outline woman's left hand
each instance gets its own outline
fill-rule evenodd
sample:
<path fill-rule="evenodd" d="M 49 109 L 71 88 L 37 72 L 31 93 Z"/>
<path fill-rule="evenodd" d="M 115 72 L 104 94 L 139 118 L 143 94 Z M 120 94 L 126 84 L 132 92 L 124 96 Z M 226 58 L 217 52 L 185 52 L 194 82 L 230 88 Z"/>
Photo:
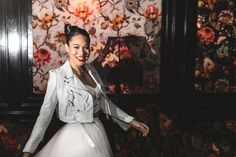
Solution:
<path fill-rule="evenodd" d="M 145 124 L 142 122 L 136 120 L 132 120 L 130 123 L 131 126 L 136 129 L 140 131 L 145 138 L 148 134 L 149 132 L 149 127 Z"/>

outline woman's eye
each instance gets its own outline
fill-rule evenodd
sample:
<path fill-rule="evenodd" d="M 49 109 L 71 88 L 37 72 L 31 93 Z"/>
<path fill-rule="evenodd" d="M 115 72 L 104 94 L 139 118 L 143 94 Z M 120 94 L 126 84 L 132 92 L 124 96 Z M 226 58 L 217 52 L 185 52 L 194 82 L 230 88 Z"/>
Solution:
<path fill-rule="evenodd" d="M 84 47 L 85 50 L 89 50 L 89 47 Z"/>

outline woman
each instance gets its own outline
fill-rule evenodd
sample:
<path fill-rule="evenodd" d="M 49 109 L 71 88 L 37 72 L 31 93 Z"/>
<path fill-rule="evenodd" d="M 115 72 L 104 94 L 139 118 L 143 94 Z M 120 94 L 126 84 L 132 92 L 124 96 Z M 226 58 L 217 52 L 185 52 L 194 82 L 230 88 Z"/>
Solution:
<path fill-rule="evenodd" d="M 67 124 L 63 126 L 43 148 L 42 150 L 35 155 L 35 157 L 113 157 L 112 152 L 103 126 L 101 122 L 98 118 L 98 114 L 101 110 L 106 114 L 111 116 L 125 131 L 131 126 L 140 131 L 146 137 L 150 129 L 145 124 L 136 120 L 121 110 L 109 100 L 104 92 L 104 86 L 96 70 L 90 65 L 86 63 L 90 54 L 90 47 L 89 49 L 90 39 L 89 34 L 83 29 L 79 28 L 76 26 L 65 25 L 66 42 L 65 47 L 69 55 L 69 59 L 60 67 L 49 72 L 50 74 L 47 89 L 40 112 L 30 137 L 23 150 L 23 157 L 28 157 L 32 155 L 38 146 L 44 135 L 45 131 L 51 120 L 55 108 L 60 120 L 67 123 Z"/>

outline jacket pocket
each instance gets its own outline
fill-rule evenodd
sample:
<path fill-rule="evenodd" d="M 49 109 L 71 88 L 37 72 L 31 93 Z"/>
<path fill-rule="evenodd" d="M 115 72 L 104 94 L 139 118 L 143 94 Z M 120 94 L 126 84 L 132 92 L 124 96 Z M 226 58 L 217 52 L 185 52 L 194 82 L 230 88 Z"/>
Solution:
<path fill-rule="evenodd" d="M 78 101 L 76 101 L 76 99 L 80 99 L 78 98 L 82 96 L 83 95 L 78 92 L 75 92 L 73 89 L 69 88 L 67 90 L 67 103 L 65 111 L 66 116 L 70 117 L 74 117 L 74 116 L 81 108 L 79 106 Z"/>
<path fill-rule="evenodd" d="M 86 90 L 82 89 L 76 88 L 69 86 L 67 90 L 67 95 L 68 93 L 67 100 L 68 98 L 67 114 L 73 116 L 78 112 L 80 112 L 91 109 L 92 105 L 91 105 L 93 100 L 90 98 L 92 97 Z"/>

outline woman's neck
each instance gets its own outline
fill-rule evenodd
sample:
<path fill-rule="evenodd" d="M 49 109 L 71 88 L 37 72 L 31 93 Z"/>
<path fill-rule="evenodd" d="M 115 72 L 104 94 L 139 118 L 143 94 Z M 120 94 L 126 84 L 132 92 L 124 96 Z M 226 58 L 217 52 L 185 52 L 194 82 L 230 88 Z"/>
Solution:
<path fill-rule="evenodd" d="M 70 62 L 71 68 L 72 66 L 72 71 L 78 75 L 80 75 L 85 71 L 84 67 L 85 69 L 85 65 L 79 66 L 77 66 L 77 65 Z"/>

